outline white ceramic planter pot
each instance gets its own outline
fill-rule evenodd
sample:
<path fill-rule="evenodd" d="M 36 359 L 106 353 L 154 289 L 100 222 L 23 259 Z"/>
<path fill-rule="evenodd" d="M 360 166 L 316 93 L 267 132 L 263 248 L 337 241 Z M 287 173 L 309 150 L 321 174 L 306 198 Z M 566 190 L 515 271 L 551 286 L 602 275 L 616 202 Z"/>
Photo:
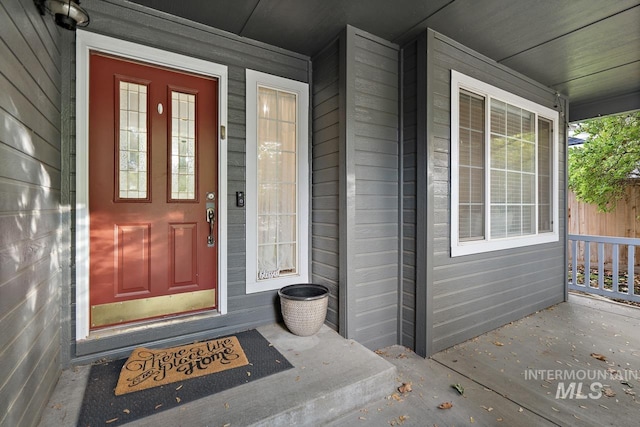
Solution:
<path fill-rule="evenodd" d="M 329 292 L 327 287 L 321 285 L 311 284 L 295 284 L 281 288 L 278 293 L 280 298 L 282 315 L 286 326 L 293 334 L 300 336 L 311 336 L 318 332 L 321 327 L 324 323 L 326 316 Z"/>

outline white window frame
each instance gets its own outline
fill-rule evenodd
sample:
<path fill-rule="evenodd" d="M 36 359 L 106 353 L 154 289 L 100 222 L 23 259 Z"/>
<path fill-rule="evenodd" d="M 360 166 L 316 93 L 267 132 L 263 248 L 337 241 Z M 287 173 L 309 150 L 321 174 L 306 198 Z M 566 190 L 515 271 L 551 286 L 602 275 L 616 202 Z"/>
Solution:
<path fill-rule="evenodd" d="M 275 290 L 291 284 L 309 283 L 309 159 L 308 155 L 309 135 L 308 129 L 309 89 L 308 84 L 248 69 L 246 74 L 246 205 L 246 294 Z M 257 158 L 258 87 L 264 87 L 296 94 L 297 98 L 297 209 L 297 233 L 298 237 L 297 252 L 298 265 L 296 274 L 270 279 L 258 280 L 257 254 L 258 240 L 258 210 L 257 197 L 258 191 Z"/>
<path fill-rule="evenodd" d="M 559 185 L 558 181 L 559 155 L 559 112 L 508 92 L 476 79 L 452 70 L 451 75 L 451 231 L 451 256 L 454 257 L 541 244 L 559 241 Z M 552 216 L 552 231 L 523 236 L 495 239 L 490 238 L 490 161 L 489 138 L 490 140 L 489 99 L 499 100 L 535 113 L 536 139 L 538 134 L 537 129 L 538 118 L 543 118 L 552 122 L 553 133 L 552 138 L 553 159 L 552 178 L 553 185 L 552 196 L 553 209 Z M 483 240 L 465 241 L 460 241 L 459 236 L 459 96 L 461 89 L 485 97 L 485 158 L 484 162 L 485 174 L 485 236 Z M 535 223 L 537 231 L 538 223 L 538 157 L 536 148 L 536 216 Z"/>

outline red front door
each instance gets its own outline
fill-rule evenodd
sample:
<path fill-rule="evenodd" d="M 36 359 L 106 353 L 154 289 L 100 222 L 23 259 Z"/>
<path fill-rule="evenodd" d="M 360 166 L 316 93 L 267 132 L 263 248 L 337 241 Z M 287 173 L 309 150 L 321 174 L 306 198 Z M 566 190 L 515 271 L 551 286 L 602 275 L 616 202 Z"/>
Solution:
<path fill-rule="evenodd" d="M 90 287 L 91 328 L 95 328 L 194 311 L 216 308 L 217 251 L 215 218 L 217 214 L 217 80 L 92 52 L 90 59 L 89 118 Z"/>

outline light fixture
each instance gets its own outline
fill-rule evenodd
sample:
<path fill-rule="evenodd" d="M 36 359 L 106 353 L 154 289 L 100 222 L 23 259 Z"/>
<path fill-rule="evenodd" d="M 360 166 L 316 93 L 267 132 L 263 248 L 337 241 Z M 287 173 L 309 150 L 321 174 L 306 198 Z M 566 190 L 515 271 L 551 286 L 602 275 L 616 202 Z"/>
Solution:
<path fill-rule="evenodd" d="M 56 24 L 68 30 L 75 31 L 76 27 L 86 27 L 90 21 L 88 13 L 84 9 L 79 6 L 79 0 L 33 0 L 41 15 L 48 13 L 54 16 Z"/>

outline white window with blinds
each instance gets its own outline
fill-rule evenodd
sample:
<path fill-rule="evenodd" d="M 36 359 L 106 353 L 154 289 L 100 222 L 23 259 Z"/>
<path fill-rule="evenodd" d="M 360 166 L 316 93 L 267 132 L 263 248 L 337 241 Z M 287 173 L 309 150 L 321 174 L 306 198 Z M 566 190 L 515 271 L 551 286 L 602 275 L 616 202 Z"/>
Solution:
<path fill-rule="evenodd" d="M 246 288 L 248 293 L 277 289 L 290 284 L 309 282 L 308 255 L 309 199 L 308 118 L 309 101 L 307 84 L 250 70 L 246 71 L 247 93 L 246 120 L 247 124 L 246 169 Z"/>
<path fill-rule="evenodd" d="M 558 136 L 559 116 L 558 112 L 452 70 L 451 99 L 451 256 L 459 256 L 558 241 Z"/>

